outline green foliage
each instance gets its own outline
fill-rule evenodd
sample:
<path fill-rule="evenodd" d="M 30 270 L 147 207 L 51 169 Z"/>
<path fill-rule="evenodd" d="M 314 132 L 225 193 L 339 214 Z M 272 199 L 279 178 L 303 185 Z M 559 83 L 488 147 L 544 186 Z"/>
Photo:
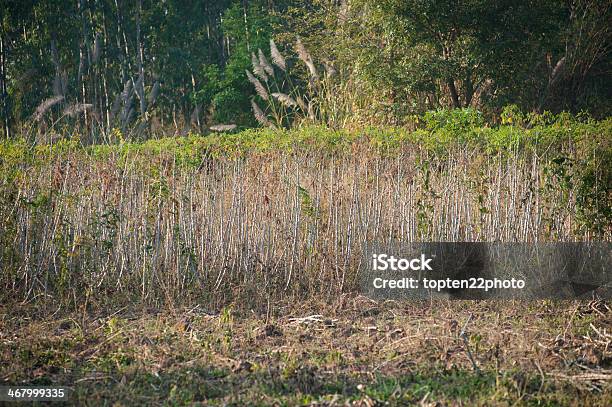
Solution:
<path fill-rule="evenodd" d="M 366 27 L 361 38 L 366 44 L 349 57 L 356 60 L 364 77 L 392 95 L 404 101 L 403 110 L 408 112 L 441 107 L 468 107 L 481 102 L 481 96 L 506 93 L 510 78 L 516 80 L 533 66 L 533 59 L 539 56 L 543 47 L 550 46 L 548 38 L 558 31 L 561 20 L 561 7 L 553 1 L 533 3 L 529 5 L 504 2 L 493 3 L 479 0 L 458 3 L 453 1 L 399 1 L 395 0 L 375 1 L 365 0 L 358 2 L 358 11 L 354 12 L 355 19 L 362 18 Z M 347 40 L 342 46 L 351 46 Z"/>
<path fill-rule="evenodd" d="M 600 121 L 585 120 L 569 115 L 554 115 L 547 113 L 540 115 L 524 115 L 517 111 L 510 115 L 509 110 L 504 113 L 501 125 L 494 127 L 486 126 L 482 114 L 473 109 L 427 111 L 418 121 L 424 127 L 411 132 L 405 128 L 371 127 L 356 130 L 344 129 L 330 129 L 319 126 L 306 126 L 299 129 L 249 129 L 233 134 L 215 134 L 207 136 L 192 134 L 182 137 L 169 137 L 141 142 L 122 142 L 116 145 L 101 145 L 84 147 L 76 140 L 63 140 L 53 145 L 39 145 L 32 147 L 22 139 L 0 142 L 0 167 L 7 171 L 17 171 L 20 165 L 47 163 L 63 155 L 86 153 L 91 159 L 103 161 L 113 157 L 123 160 L 130 158 L 131 165 L 150 165 L 151 159 L 155 162 L 165 157 L 179 164 L 199 166 L 204 157 L 235 157 L 254 152 L 259 153 L 315 149 L 333 152 L 342 152 L 366 141 L 371 147 L 385 151 L 394 151 L 406 145 L 413 144 L 432 151 L 442 151 L 451 147 L 478 148 L 490 154 L 526 149 L 536 152 L 564 151 L 562 146 L 572 146 L 579 149 L 584 159 L 603 159 L 610 148 L 610 136 L 612 132 L 612 119 Z"/>
<path fill-rule="evenodd" d="M 612 140 L 609 133 L 597 133 L 594 137 L 583 135 L 579 142 L 579 147 L 580 154 L 573 163 L 574 186 L 577 200 L 579 222 L 586 230 L 593 231 L 597 234 L 602 234 L 612 223 Z"/>
<path fill-rule="evenodd" d="M 525 111 L 589 111 L 601 119 L 610 114 L 610 102 L 588 104 L 587 99 L 593 102 L 610 92 L 610 85 L 600 82 L 602 73 L 609 68 L 609 59 L 601 43 L 609 43 L 611 32 L 605 28 L 604 15 L 609 15 L 610 5 L 601 0 L 565 3 L 555 0 L 535 2 L 494 2 L 478 0 L 464 2 L 446 1 L 360 0 L 335 10 L 341 18 L 335 19 L 329 14 L 316 9 L 304 13 L 291 24 L 291 29 L 304 35 L 313 54 L 331 60 L 348 71 L 349 82 L 357 86 L 339 97 L 349 100 L 356 91 L 368 101 L 358 116 L 367 116 L 367 123 L 395 124 L 409 122 L 410 115 L 444 107 L 474 107 L 486 113 L 497 112 L 505 105 L 515 104 Z"/>
<path fill-rule="evenodd" d="M 500 116 L 502 124 L 516 125 L 521 126 L 525 123 L 525 116 L 518 106 L 515 104 L 504 107 Z"/>
<path fill-rule="evenodd" d="M 194 98 L 195 102 L 205 105 L 210 105 L 218 92 L 222 89 L 222 73 L 218 65 L 205 65 L 201 72 L 202 84 L 194 94 Z"/>
<path fill-rule="evenodd" d="M 423 117 L 426 128 L 431 131 L 440 131 L 463 132 L 471 130 L 475 128 L 484 126 L 485 122 L 482 113 L 472 108 L 463 108 L 461 109 L 441 109 L 439 110 L 426 112 Z"/>
<path fill-rule="evenodd" d="M 316 220 L 319 216 L 319 211 L 313 199 L 309 193 L 307 189 L 306 189 L 300 185 L 297 185 L 297 190 L 301 205 L 301 209 L 304 214 L 311 220 Z"/>
<path fill-rule="evenodd" d="M 214 121 L 222 123 L 229 123 L 252 124 L 252 120 L 249 115 L 245 112 L 247 104 L 244 94 L 234 88 L 228 87 L 215 94 L 211 104 L 214 114 Z"/>
<path fill-rule="evenodd" d="M 249 2 L 247 10 L 242 2 L 235 3 L 224 12 L 223 21 L 221 27 L 224 33 L 230 40 L 232 51 L 225 65 L 222 79 L 218 85 L 218 90 L 212 98 L 213 121 L 224 123 L 236 123 L 244 125 L 253 125 L 254 121 L 250 113 L 250 99 L 249 84 L 244 72 L 250 65 L 251 57 L 250 53 L 267 44 L 271 37 L 274 18 L 266 9 L 262 1 Z"/>
<path fill-rule="evenodd" d="M 234 0 L 184 2 L 175 0 L 160 2 L 147 1 L 126 3 L 105 0 L 97 2 L 11 2 L 4 8 L 0 22 L 3 43 L 1 60 L 6 62 L 6 78 L 0 78 L 0 85 L 6 83 L 8 97 L 0 99 L 0 122 L 17 130 L 23 124 L 45 133 L 59 120 L 71 127 L 85 128 L 94 141 L 100 141 L 98 132 L 109 133 L 119 121 L 123 131 L 129 130 L 140 135 L 156 131 L 160 121 L 166 120 L 181 128 L 189 128 L 192 120 L 212 125 L 217 121 L 233 122 L 244 125 L 255 124 L 250 115 L 249 93 L 244 71 L 249 64 L 251 51 L 266 44 L 271 37 L 273 21 L 286 2 L 275 4 L 259 0 L 246 2 Z M 34 120 L 33 114 L 46 101 L 59 96 L 64 98 L 49 108 L 41 109 L 41 117 Z M 76 103 L 89 104 L 90 116 L 86 117 L 81 112 L 66 114 Z"/>
<path fill-rule="evenodd" d="M 116 142 L 115 129 L 120 128 L 124 138 L 140 140 L 165 134 L 170 126 L 175 134 L 202 131 L 214 124 L 235 124 L 240 128 L 257 126 L 251 112 L 252 87 L 244 73 L 259 49 L 267 51 L 272 37 L 287 56 L 288 77 L 277 72 L 262 80 L 269 93 L 282 93 L 295 100 L 287 106 L 272 97 L 263 113 L 272 117 L 279 128 L 313 123 L 330 127 L 412 125 L 412 118 L 429 110 L 472 107 L 491 117 L 511 103 L 524 111 L 538 111 L 537 119 L 546 119 L 541 112 L 584 111 L 599 119 L 611 115 L 608 48 L 612 33 L 607 27 L 612 6 L 604 0 L 566 2 L 547 0 L 537 2 L 422 0 L 360 0 L 341 2 L 292 0 L 268 1 L 209 0 L 117 2 L 113 0 L 79 1 L 8 2 L 0 20 L 2 63 L 0 111 L 1 135 L 16 134 L 46 144 L 74 131 L 85 143 Z M 300 37 L 318 71 L 314 76 L 289 51 Z M 504 124 L 535 125 L 529 114 L 521 119 L 507 109 Z"/>

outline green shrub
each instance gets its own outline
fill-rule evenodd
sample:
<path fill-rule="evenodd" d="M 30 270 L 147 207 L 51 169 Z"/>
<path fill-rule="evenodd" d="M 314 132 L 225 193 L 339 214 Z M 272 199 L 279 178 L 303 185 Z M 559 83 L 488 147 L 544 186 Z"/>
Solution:
<path fill-rule="evenodd" d="M 461 109 L 442 109 L 427 112 L 423 117 L 426 128 L 431 131 L 438 131 L 463 132 L 471 130 L 475 128 L 485 126 L 485 121 L 484 116 L 478 110 L 471 108 L 463 108 Z"/>

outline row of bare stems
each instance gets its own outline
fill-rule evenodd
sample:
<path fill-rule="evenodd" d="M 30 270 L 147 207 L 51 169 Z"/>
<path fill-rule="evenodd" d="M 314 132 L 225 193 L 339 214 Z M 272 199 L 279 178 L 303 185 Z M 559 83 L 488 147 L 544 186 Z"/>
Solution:
<path fill-rule="evenodd" d="M 365 241 L 517 241 L 522 242 L 591 240 L 593 236 L 579 227 L 575 215 L 575 197 L 551 183 L 536 156 L 526 154 L 486 157 L 466 148 L 455 150 L 443 158 L 430 157 L 426 151 L 408 146 L 398 154 L 388 156 L 371 151 L 371 146 L 348 154 L 329 154 L 322 152 L 251 154 L 246 160 L 208 159 L 198 168 L 180 167 L 172 157 L 160 157 L 151 163 L 135 156 L 125 160 L 95 161 L 79 155 L 67 155 L 47 165 L 25 169 L 23 183 L 15 181 L 10 201 L 1 208 L 3 232 L 0 264 L 3 292 L 27 301 L 41 297 L 123 297 L 151 303 L 178 301 L 195 296 L 200 300 L 225 301 L 229 299 L 262 300 L 292 294 L 332 295 L 355 288 L 355 279 Z"/>

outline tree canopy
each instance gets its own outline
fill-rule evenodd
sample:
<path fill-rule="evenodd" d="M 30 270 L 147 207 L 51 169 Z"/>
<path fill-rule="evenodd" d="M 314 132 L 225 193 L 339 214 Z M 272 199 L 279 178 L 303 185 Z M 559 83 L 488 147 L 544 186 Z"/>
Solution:
<path fill-rule="evenodd" d="M 99 0 L 55 1 L 3 0 L 0 9 L 0 107 L 3 136 L 36 126 L 46 129 L 68 126 L 102 136 L 115 130 L 143 138 L 159 132 L 202 132 L 216 124 L 233 124 L 243 127 L 256 126 L 252 101 L 263 106 L 262 113 L 279 110 L 270 105 L 281 100 L 261 100 L 245 72 L 265 58 L 271 58 L 270 39 L 288 60 L 291 73 L 264 84 L 273 93 L 294 98 L 300 93 L 308 103 L 317 104 L 307 115 L 315 121 L 331 115 L 312 114 L 333 108 L 337 118 L 340 105 L 345 117 L 356 117 L 361 123 L 402 124 L 409 116 L 442 107 L 478 109 L 487 112 L 500 111 L 505 105 L 514 104 L 525 111 L 585 111 L 597 117 L 609 116 L 611 95 L 610 79 L 611 65 L 610 3 L 602 0 L 485 1 L 423 0 L 230 0 L 150 1 Z M 309 77 L 310 63 L 314 69 L 331 69 L 338 74 L 333 81 L 314 83 Z M 300 53 L 295 49 L 297 38 L 312 60 L 299 69 Z M 299 107 L 297 101 L 288 110 Z"/>

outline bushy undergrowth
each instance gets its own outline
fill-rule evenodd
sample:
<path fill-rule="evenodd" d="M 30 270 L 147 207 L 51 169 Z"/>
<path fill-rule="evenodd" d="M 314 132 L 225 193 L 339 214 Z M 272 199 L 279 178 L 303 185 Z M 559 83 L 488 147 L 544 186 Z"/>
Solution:
<path fill-rule="evenodd" d="M 610 240 L 611 207 L 612 121 L 584 122 L 562 117 L 546 123 L 516 123 L 487 128 L 468 111 L 456 118 L 431 114 L 421 130 L 373 129 L 339 132 L 316 127 L 289 131 L 254 130 L 208 137 L 192 136 L 104 146 L 82 146 L 70 139 L 51 145 L 28 146 L 23 140 L 0 143 L 0 283 L 4 299 L 59 301 L 67 306 L 110 301 L 179 302 L 195 300 L 217 304 L 244 297 L 246 303 L 287 296 L 332 295 L 352 289 L 362 243 L 368 240 L 503 241 Z"/>
<path fill-rule="evenodd" d="M 376 147 L 378 152 L 392 152 L 402 148 L 407 144 L 414 144 L 433 153 L 443 153 L 457 146 L 479 149 L 491 154 L 512 150 L 528 150 L 537 154 L 579 144 L 580 153 L 589 154 L 593 152 L 609 154 L 612 130 L 612 118 L 601 121 L 579 120 L 569 115 L 525 115 L 508 107 L 501 116 L 502 124 L 494 127 L 487 126 L 480 112 L 473 109 L 442 110 L 430 112 L 414 120 L 421 127 L 413 131 L 403 128 L 381 128 L 373 127 L 356 130 L 340 130 L 314 126 L 291 130 L 281 129 L 250 129 L 235 133 L 218 133 L 205 136 L 193 134 L 183 137 L 170 137 L 139 142 L 124 141 L 117 130 L 117 143 L 82 147 L 77 136 L 64 138 L 51 145 L 47 144 L 31 145 L 24 139 L 0 141 L 0 155 L 4 163 L 31 163 L 52 160 L 59 155 L 69 152 L 80 151 L 93 158 L 105 159 L 111 156 L 128 156 L 132 159 L 137 155 L 149 157 L 172 156 L 178 163 L 199 165 L 203 157 L 238 157 L 247 154 L 269 152 L 298 152 L 303 149 L 310 151 L 314 149 L 335 153 L 351 150 L 355 145 Z"/>

